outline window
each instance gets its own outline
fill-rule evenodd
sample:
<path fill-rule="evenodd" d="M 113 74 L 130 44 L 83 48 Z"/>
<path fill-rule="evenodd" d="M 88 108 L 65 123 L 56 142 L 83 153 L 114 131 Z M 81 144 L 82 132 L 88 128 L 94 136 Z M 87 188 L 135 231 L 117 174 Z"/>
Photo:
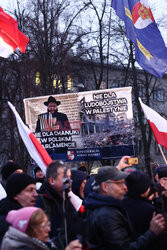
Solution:
<path fill-rule="evenodd" d="M 119 85 L 118 82 L 114 81 L 113 81 L 111 86 L 112 88 L 116 88 L 120 86 Z"/>
<path fill-rule="evenodd" d="M 73 81 L 70 75 L 67 75 L 67 90 L 71 90 L 73 85 Z"/>
<path fill-rule="evenodd" d="M 164 102 L 165 97 L 164 90 L 163 89 L 159 89 L 159 90 L 154 91 L 153 97 L 154 101 L 163 102 Z"/>
<path fill-rule="evenodd" d="M 58 76 L 54 75 L 53 78 L 53 87 L 56 88 L 60 88 L 58 89 L 62 88 L 62 85 L 60 80 L 60 76 Z"/>
<path fill-rule="evenodd" d="M 140 96 L 142 100 L 144 100 L 146 96 L 146 92 L 144 87 L 143 86 L 139 86 L 139 96 Z"/>
<path fill-rule="evenodd" d="M 35 79 L 36 85 L 39 85 L 40 83 L 40 72 L 36 72 L 36 78 Z"/>

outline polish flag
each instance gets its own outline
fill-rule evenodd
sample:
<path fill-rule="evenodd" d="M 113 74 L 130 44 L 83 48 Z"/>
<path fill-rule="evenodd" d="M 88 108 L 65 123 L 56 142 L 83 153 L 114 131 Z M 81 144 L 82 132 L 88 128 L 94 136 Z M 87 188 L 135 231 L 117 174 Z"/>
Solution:
<path fill-rule="evenodd" d="M 23 122 L 15 108 L 9 101 L 8 104 L 9 106 L 13 112 L 15 116 L 19 132 L 24 143 L 30 155 L 41 169 L 44 173 L 44 174 L 46 173 L 46 169 L 48 166 L 52 161 L 51 157 L 49 155 L 47 152 L 38 140 L 31 131 Z"/>
<path fill-rule="evenodd" d="M 139 97 L 139 99 L 140 103 L 144 113 L 151 127 L 153 133 L 158 144 L 159 144 L 165 147 L 166 151 L 167 149 L 167 120 L 166 120 L 156 112 L 152 109 L 143 103 Z"/>
<path fill-rule="evenodd" d="M 42 145 L 40 143 L 38 140 L 31 131 L 23 122 L 15 108 L 9 101 L 8 104 L 9 106 L 13 112 L 15 116 L 19 132 L 24 143 L 30 155 L 41 169 L 45 175 L 46 173 L 46 169 L 48 166 L 52 161 L 51 157 L 49 155 Z M 71 203 L 75 209 L 77 211 L 81 211 L 79 212 L 84 213 L 85 211 L 85 209 L 83 205 L 82 204 L 82 200 L 76 195 L 71 191 L 68 194 Z M 1 193 L 0 199 L 2 199 L 2 195 Z M 1 185 L 0 187 L 0 191 L 2 191 L 1 189 Z M 3 195 L 4 195 L 5 198 L 5 192 Z"/>
<path fill-rule="evenodd" d="M 0 6 L 0 56 L 6 58 L 10 56 L 16 49 L 17 47 L 23 53 L 25 52 L 28 42 L 29 42 L 29 38 L 24 35 L 18 28 L 17 21 L 11 17 L 11 16 L 4 12 L 2 8 Z"/>

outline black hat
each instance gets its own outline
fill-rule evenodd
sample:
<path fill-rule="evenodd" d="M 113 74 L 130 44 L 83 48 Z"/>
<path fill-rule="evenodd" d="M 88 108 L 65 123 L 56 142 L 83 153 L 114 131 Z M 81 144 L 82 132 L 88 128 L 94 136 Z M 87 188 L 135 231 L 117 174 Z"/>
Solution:
<path fill-rule="evenodd" d="M 72 191 L 75 192 L 73 193 L 79 196 L 80 195 L 79 192 L 80 187 L 83 181 L 87 179 L 88 175 L 88 174 L 80 170 L 71 170 L 72 187 Z"/>
<path fill-rule="evenodd" d="M 7 179 L 6 188 L 7 197 L 12 198 L 18 194 L 23 190 L 29 185 L 31 184 L 35 184 L 35 180 L 32 177 L 25 173 L 19 173 L 21 174 L 17 173 L 19 174 L 13 174 Z"/>
<path fill-rule="evenodd" d="M 101 167 L 98 171 L 97 175 L 95 177 L 95 186 L 98 185 L 99 185 L 103 182 L 106 182 L 108 180 L 119 180 L 127 178 L 128 174 L 129 173 L 127 173 L 120 171 L 116 168 L 112 166 L 103 166 L 105 167 Z"/>
<path fill-rule="evenodd" d="M 167 165 L 160 165 L 156 167 L 153 172 L 154 177 L 157 176 L 155 175 L 159 173 L 158 172 L 161 168 L 166 167 L 167 167 Z"/>
<path fill-rule="evenodd" d="M 92 190 L 93 184 L 95 180 L 95 176 L 93 175 L 92 174 L 85 184 L 84 191 L 84 197 L 85 199 Z"/>
<path fill-rule="evenodd" d="M 34 172 L 35 176 L 38 171 L 42 171 L 40 167 L 36 166 L 34 169 Z"/>
<path fill-rule="evenodd" d="M 4 180 L 6 180 L 10 175 L 16 171 L 16 170 L 21 169 L 20 165 L 19 165 L 16 163 L 9 161 L 9 162 L 2 166 L 1 173 L 3 181 Z"/>
<path fill-rule="evenodd" d="M 131 173 L 130 173 L 126 180 L 126 184 L 128 189 L 128 192 L 139 195 L 142 194 L 143 194 L 147 191 L 150 186 L 150 180 L 149 176 L 147 176 L 144 172 L 140 171 L 135 171 Z"/>
<path fill-rule="evenodd" d="M 158 175 L 159 180 L 160 179 L 164 177 L 167 177 L 167 165 L 162 167 L 157 171 Z"/>
<path fill-rule="evenodd" d="M 49 100 L 43 103 L 45 104 L 43 105 L 48 106 L 48 104 L 52 102 L 55 103 L 57 104 L 55 105 L 60 105 L 61 102 L 60 101 L 56 101 L 56 99 L 52 96 L 51 96 L 47 99 Z"/>

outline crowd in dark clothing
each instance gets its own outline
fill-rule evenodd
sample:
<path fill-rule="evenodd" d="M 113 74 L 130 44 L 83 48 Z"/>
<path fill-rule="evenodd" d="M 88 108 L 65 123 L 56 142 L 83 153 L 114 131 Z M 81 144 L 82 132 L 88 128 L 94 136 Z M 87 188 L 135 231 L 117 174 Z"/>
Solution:
<path fill-rule="evenodd" d="M 149 177 L 139 170 L 138 172 L 134 172 L 130 174 L 127 178 L 127 185 L 128 191 L 124 200 L 123 199 L 123 204 L 126 209 L 128 214 L 134 230 L 137 236 L 139 236 L 144 233 L 145 233 L 148 228 L 155 209 L 154 205 L 147 198 L 147 194 L 146 192 L 146 196 L 142 197 L 141 194 L 144 194 L 150 187 L 150 181 Z"/>
<path fill-rule="evenodd" d="M 67 224 L 67 229 L 69 230 L 68 235 L 70 240 L 74 239 L 74 237 L 72 234 L 71 225 L 73 225 L 73 215 L 75 211 L 72 205 L 69 200 L 66 200 L 65 205 L 65 215 L 63 209 L 63 197 L 58 194 L 49 184 L 48 182 L 44 182 L 40 190 L 38 197 L 37 197 L 35 206 L 38 207 L 42 208 L 46 213 L 51 223 L 50 239 L 51 238 L 53 238 L 58 235 L 60 229 L 63 228 L 64 221 L 64 217 L 66 218 Z M 62 233 L 61 231 L 60 234 Z"/>
<path fill-rule="evenodd" d="M 7 171 L 2 168 L 3 187 L 5 188 L 7 197 L 0 200 L 0 241 L 4 249 L 62 249 L 71 250 L 75 249 L 128 250 L 134 249 L 163 250 L 167 249 L 166 229 L 165 220 L 167 216 L 164 210 L 166 206 L 164 196 L 167 191 L 167 165 L 159 166 L 158 170 L 154 171 L 154 176 L 158 176 L 156 181 L 151 179 L 147 174 L 139 170 L 127 173 L 125 168 L 120 165 L 116 167 L 108 166 L 104 166 L 100 168 L 97 174 L 90 177 L 86 171 L 65 169 L 65 164 L 58 160 L 53 162 L 49 165 L 45 177 L 41 172 L 40 168 L 36 166 L 34 173 L 34 178 L 20 171 L 21 167 L 15 163 L 11 163 L 5 164 Z M 36 192 L 36 183 L 42 183 Z M 35 227 L 42 231 L 40 233 L 36 233 Z M 65 180 L 68 185 L 64 185 Z M 72 192 L 72 197 L 68 194 Z M 38 226 L 37 219 L 40 222 Z M 34 231 L 29 230 L 32 227 Z M 13 164 L 13 172 L 11 170 Z"/>

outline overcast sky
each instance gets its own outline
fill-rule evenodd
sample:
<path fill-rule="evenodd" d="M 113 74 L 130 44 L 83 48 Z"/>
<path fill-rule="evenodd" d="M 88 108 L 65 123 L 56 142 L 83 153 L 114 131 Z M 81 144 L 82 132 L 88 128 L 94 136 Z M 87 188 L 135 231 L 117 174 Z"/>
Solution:
<path fill-rule="evenodd" d="M 167 8 L 167 0 L 148 0 L 152 10 L 154 17 L 157 23 L 161 18 L 166 17 L 166 23 L 167 21 L 167 14 L 166 16 Z M 0 0 L 0 5 L 4 10 L 7 9 L 11 9 L 12 7 L 16 2 L 16 0 Z M 161 22 L 160 29 L 162 35 L 167 47 L 167 31 L 166 27 L 163 28 L 163 22 Z M 21 1 L 25 1 L 27 0 L 23 0 Z M 93 0 L 95 1 L 97 0 Z M 104 0 L 100 0 L 102 1 Z"/>
<path fill-rule="evenodd" d="M 148 0 L 150 4 L 150 6 L 152 6 L 156 8 L 158 10 L 160 11 L 158 12 L 164 13 L 166 12 L 167 4 L 167 0 Z M 9 3 L 11 5 L 16 2 L 16 0 L 0 0 L 0 4 L 2 8 L 4 8 L 8 6 Z M 23 1 L 25 0 L 21 0 Z"/>

